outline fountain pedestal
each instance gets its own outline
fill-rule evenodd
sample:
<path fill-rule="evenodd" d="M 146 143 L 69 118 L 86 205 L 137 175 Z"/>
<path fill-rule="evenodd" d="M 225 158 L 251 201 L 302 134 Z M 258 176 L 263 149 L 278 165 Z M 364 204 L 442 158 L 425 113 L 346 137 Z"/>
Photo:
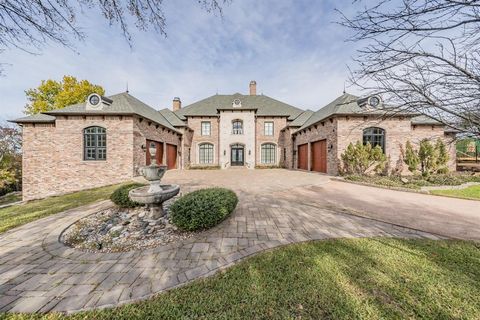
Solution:
<path fill-rule="evenodd" d="M 180 187 L 177 185 L 161 185 L 160 181 L 167 169 L 167 166 L 163 165 L 157 165 L 153 164 L 153 165 L 142 167 L 140 171 L 144 178 L 149 182 L 149 186 L 142 187 L 134 189 L 129 192 L 129 196 L 131 200 L 146 205 L 149 210 L 148 215 L 148 219 L 155 220 L 160 218 L 165 215 L 163 208 L 163 202 L 175 196 L 179 193 Z"/>

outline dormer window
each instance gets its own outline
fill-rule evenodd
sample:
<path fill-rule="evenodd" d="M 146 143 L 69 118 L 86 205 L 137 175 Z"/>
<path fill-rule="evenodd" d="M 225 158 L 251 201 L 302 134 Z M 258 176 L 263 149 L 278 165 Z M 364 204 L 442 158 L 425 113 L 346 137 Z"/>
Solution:
<path fill-rule="evenodd" d="M 234 120 L 232 123 L 232 134 L 236 135 L 240 135 L 243 134 L 243 121 L 239 120 Z"/>
<path fill-rule="evenodd" d="M 233 107 L 236 108 L 240 108 L 241 106 L 241 100 L 239 99 L 235 99 L 232 104 Z"/>

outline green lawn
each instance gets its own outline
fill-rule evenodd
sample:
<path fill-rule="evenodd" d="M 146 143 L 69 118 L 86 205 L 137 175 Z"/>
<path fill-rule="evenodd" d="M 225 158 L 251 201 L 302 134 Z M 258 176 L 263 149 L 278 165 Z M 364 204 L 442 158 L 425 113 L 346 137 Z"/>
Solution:
<path fill-rule="evenodd" d="M 464 189 L 454 190 L 435 190 L 431 191 L 432 194 L 443 195 L 452 196 L 461 198 L 472 199 L 480 200 L 480 185 L 475 185 L 477 186 L 472 186 Z"/>
<path fill-rule="evenodd" d="M 253 257 L 229 269 L 225 272 L 157 296 L 151 300 L 107 310 L 79 313 L 68 318 L 75 319 L 380 319 L 480 319 L 480 245 L 473 242 L 383 239 L 364 239 L 334 240 L 304 243 L 285 247 Z M 42 317 L 52 319 L 63 318 L 62 314 L 51 314 Z M 25 319 L 30 317 L 19 315 L 10 318 Z M 30 318 L 42 318 L 40 314 Z"/>
<path fill-rule="evenodd" d="M 21 194 L 15 193 L 11 193 L 4 196 L 0 197 L 0 206 L 3 205 L 5 205 L 11 203 L 17 202 L 22 200 Z"/>
<path fill-rule="evenodd" d="M 40 218 L 70 209 L 95 202 L 101 200 L 108 199 L 112 192 L 120 185 L 113 185 L 115 186 L 110 186 L 99 188 L 78 192 L 56 197 L 52 197 L 41 200 L 37 200 L 18 205 L 16 205 L 6 208 L 0 210 L 0 233 Z"/>

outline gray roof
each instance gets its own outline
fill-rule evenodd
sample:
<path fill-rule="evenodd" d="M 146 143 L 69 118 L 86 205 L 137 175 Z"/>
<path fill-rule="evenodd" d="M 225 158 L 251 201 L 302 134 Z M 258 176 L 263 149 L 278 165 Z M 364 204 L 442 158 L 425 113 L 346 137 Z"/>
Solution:
<path fill-rule="evenodd" d="M 314 111 L 309 110 L 305 110 L 307 111 L 302 112 L 296 119 L 289 124 L 290 127 L 301 127 L 314 113 Z"/>
<path fill-rule="evenodd" d="M 157 123 L 171 130 L 178 132 L 162 114 L 131 95 L 127 93 L 122 93 L 106 97 L 113 102 L 109 105 L 105 105 L 102 110 L 86 110 L 86 102 L 68 106 L 62 109 L 53 110 L 44 113 L 48 115 L 83 115 L 87 114 L 110 115 L 138 115 Z"/>
<path fill-rule="evenodd" d="M 166 108 L 159 111 L 162 116 L 173 126 L 176 127 L 180 127 L 188 125 L 178 117 L 174 112 L 169 109 Z"/>
<path fill-rule="evenodd" d="M 264 95 L 243 95 L 239 93 L 231 95 L 215 95 L 189 105 L 175 112 L 176 115 L 183 119 L 188 116 L 218 116 L 218 110 L 249 110 L 256 109 L 256 116 L 283 116 L 288 117 L 289 120 L 294 120 L 304 111 L 302 110 Z M 235 99 L 239 99 L 241 102 L 241 107 L 233 107 L 232 104 Z"/>
<path fill-rule="evenodd" d="M 392 114 L 390 115 L 405 116 L 414 116 L 415 114 L 408 112 L 396 112 L 392 113 L 388 108 L 366 109 L 358 104 L 360 98 L 356 96 L 346 93 L 345 93 L 328 104 L 324 107 L 314 113 L 298 130 L 302 130 L 306 128 L 330 117 L 334 115 L 379 115 L 377 116 Z"/>
<path fill-rule="evenodd" d="M 415 117 L 414 116 L 411 120 L 411 123 L 415 125 L 442 125 L 442 123 L 428 116 L 424 115 L 420 115 Z"/>
<path fill-rule="evenodd" d="M 28 116 L 20 118 L 10 121 L 10 122 L 17 123 L 49 123 L 54 122 L 56 118 L 54 116 L 43 114 L 36 114 L 34 115 Z"/>

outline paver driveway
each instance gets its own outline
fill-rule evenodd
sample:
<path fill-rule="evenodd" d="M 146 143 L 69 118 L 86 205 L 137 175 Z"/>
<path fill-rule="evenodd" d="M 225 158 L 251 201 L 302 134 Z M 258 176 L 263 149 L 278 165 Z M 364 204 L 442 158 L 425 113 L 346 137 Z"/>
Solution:
<path fill-rule="evenodd" d="M 181 183 L 183 190 L 191 190 L 207 186 L 224 186 L 232 188 L 239 194 L 240 202 L 234 214 L 218 226 L 183 242 L 141 251 L 115 254 L 98 254 L 86 253 L 66 247 L 58 241 L 59 234 L 75 220 L 112 205 L 109 200 L 45 218 L 10 231 L 0 236 L 0 307 L 2 311 L 18 312 L 75 311 L 116 305 L 146 298 L 156 293 L 182 284 L 199 277 L 210 275 L 242 258 L 263 250 L 285 244 L 306 240 L 339 237 L 359 237 L 382 236 L 439 238 L 436 235 L 350 214 L 350 209 L 341 208 L 338 202 L 343 197 L 359 197 L 354 186 L 331 181 L 327 176 L 283 170 L 231 170 L 227 171 L 172 171 L 166 175 L 165 182 Z M 397 202 L 389 204 L 397 210 L 405 193 L 397 192 L 381 196 L 397 198 Z M 458 206 L 477 204 L 469 201 L 450 200 Z M 355 200 L 346 201 L 347 207 L 355 206 Z M 421 195 L 432 201 L 433 197 Z M 345 196 L 342 189 L 349 190 Z"/>

